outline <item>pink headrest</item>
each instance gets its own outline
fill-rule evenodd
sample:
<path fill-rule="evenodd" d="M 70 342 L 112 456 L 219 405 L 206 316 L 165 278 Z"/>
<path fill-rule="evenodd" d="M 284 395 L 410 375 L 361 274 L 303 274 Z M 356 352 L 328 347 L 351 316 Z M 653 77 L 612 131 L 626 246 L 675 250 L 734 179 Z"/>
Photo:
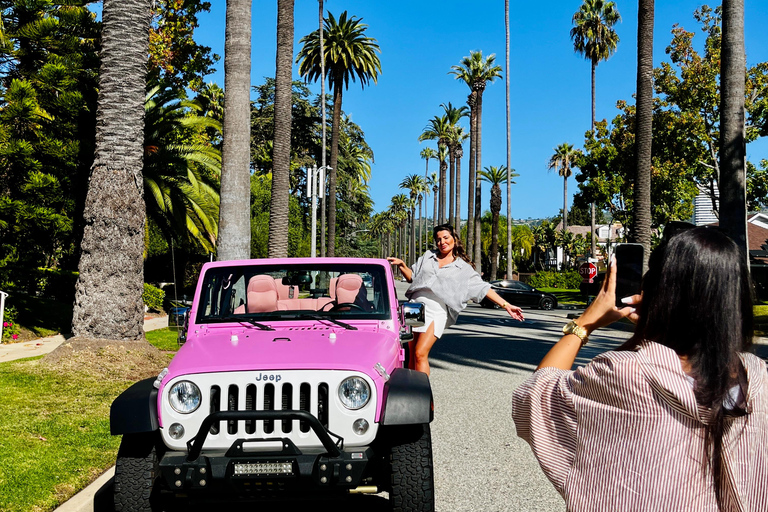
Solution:
<path fill-rule="evenodd" d="M 336 298 L 336 283 L 338 279 L 339 278 L 331 278 L 329 281 L 329 295 L 334 301 Z"/>
<path fill-rule="evenodd" d="M 274 280 L 271 276 L 265 275 L 256 275 L 250 279 L 247 289 L 247 309 L 248 313 L 277 311 L 278 307 L 278 294 Z"/>
<path fill-rule="evenodd" d="M 362 284 L 362 279 L 360 275 L 356 274 L 344 274 L 339 276 L 336 285 L 336 299 L 337 303 L 354 303 L 358 293 Z"/>

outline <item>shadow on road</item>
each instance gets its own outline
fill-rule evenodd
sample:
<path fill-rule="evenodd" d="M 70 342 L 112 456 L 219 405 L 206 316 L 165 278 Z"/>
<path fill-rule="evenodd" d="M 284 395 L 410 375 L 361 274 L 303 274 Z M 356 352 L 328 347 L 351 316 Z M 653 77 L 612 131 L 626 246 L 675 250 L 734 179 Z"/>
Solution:
<path fill-rule="evenodd" d="M 350 495 L 339 499 L 315 500 L 299 500 L 283 499 L 279 501 L 249 502 L 225 502 L 217 501 L 215 504 L 184 499 L 172 500 L 162 503 L 157 510 L 165 512 L 209 512 L 213 510 L 225 510 L 229 512 L 251 512 L 255 510 L 279 510 L 283 512 L 303 512 L 309 510 L 316 512 L 338 512 L 349 511 L 384 512 L 389 510 L 389 502 L 386 498 L 376 495 Z M 114 512 L 113 494 L 114 490 L 114 479 L 110 479 L 94 496 L 94 512 Z"/>

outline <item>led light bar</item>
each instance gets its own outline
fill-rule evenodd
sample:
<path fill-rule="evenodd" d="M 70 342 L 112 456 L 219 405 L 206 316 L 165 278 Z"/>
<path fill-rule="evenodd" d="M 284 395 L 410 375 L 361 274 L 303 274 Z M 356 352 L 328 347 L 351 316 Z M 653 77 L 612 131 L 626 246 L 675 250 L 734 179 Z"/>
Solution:
<path fill-rule="evenodd" d="M 293 475 L 293 463 L 289 461 L 287 462 L 278 462 L 234 463 L 234 476 L 268 475 Z"/>

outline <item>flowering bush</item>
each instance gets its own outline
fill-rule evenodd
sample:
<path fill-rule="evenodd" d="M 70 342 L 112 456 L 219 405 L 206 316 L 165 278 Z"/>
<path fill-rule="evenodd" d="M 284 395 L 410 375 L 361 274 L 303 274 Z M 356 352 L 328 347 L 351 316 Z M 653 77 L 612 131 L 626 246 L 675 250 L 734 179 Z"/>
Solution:
<path fill-rule="evenodd" d="M 19 338 L 20 329 L 18 325 L 15 321 L 16 315 L 16 311 L 14 307 L 7 307 L 4 312 L 3 320 L 2 341 L 4 343 L 16 342 Z"/>

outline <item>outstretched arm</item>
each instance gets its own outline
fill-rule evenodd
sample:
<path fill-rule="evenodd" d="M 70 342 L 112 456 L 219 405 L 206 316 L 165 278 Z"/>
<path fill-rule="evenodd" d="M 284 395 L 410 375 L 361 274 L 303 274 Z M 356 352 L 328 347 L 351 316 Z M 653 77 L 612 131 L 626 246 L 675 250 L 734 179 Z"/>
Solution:
<path fill-rule="evenodd" d="M 493 289 L 489 289 L 488 293 L 486 295 L 487 298 L 502 308 L 513 318 L 519 321 L 524 321 L 524 316 L 521 308 L 510 304 L 496 293 Z"/>
<path fill-rule="evenodd" d="M 392 257 L 388 257 L 387 259 L 393 266 L 397 266 L 402 274 L 405 278 L 408 283 L 412 282 L 412 274 L 413 274 L 411 269 L 407 267 L 404 261 L 398 258 Z"/>

